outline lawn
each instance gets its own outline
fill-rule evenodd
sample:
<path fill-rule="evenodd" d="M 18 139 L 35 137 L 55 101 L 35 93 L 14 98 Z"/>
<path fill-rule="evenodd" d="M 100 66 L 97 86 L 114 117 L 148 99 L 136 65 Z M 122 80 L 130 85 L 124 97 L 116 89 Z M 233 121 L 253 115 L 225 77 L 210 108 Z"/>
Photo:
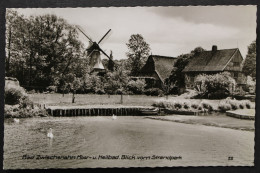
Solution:
<path fill-rule="evenodd" d="M 121 100 L 121 95 L 104 95 L 84 94 L 76 94 L 75 97 L 75 102 L 76 103 L 72 104 L 72 94 L 65 94 L 64 97 L 60 94 L 54 93 L 56 94 L 29 94 L 30 99 L 34 102 L 37 103 L 51 105 L 92 105 L 97 104 L 95 105 L 108 104 L 120 104 Z M 162 97 L 159 97 L 155 96 L 137 95 L 123 95 L 123 105 L 145 106 L 151 106 L 154 101 L 159 100 L 157 99 Z"/>
<path fill-rule="evenodd" d="M 88 105 L 117 105 L 117 104 L 131 106 L 150 106 L 154 103 L 160 101 L 173 103 L 177 101 L 178 102 L 187 102 L 200 104 L 201 103 L 207 103 L 212 105 L 214 110 L 218 110 L 218 105 L 220 104 L 222 100 L 218 100 L 196 99 L 190 99 L 186 97 L 184 96 L 186 95 L 176 96 L 169 96 L 167 100 L 166 97 L 151 96 L 141 95 L 123 95 L 123 103 L 121 104 L 121 95 L 108 95 L 86 94 L 76 94 L 75 97 L 75 103 L 72 104 L 72 94 L 66 94 L 63 96 L 62 94 L 54 93 L 52 94 L 29 94 L 30 99 L 35 103 L 45 104 L 51 106 L 65 106 Z"/>

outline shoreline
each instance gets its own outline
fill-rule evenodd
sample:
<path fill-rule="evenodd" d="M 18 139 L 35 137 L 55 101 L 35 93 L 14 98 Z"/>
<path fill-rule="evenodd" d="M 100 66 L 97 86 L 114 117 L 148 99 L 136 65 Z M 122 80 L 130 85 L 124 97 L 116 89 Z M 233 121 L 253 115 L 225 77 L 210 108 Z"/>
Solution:
<path fill-rule="evenodd" d="M 238 130 L 254 132 L 255 130 L 254 126 L 253 128 L 248 126 L 247 127 L 243 127 L 238 125 L 234 126 L 221 124 L 222 123 L 215 121 L 214 123 L 211 119 L 211 121 L 202 122 L 204 121 L 196 120 L 198 121 L 191 119 L 173 119 L 166 117 L 157 117 L 151 116 L 153 117 L 145 117 L 145 118 L 154 120 L 165 121 L 179 123 L 187 124 L 198 125 L 210 126 L 214 127 L 225 128 L 229 129 Z M 185 115 L 180 115 L 178 116 L 182 116 L 186 117 Z M 173 117 L 176 115 L 170 115 Z M 189 117 L 191 117 L 190 115 Z M 238 118 L 237 120 L 239 120 Z"/>

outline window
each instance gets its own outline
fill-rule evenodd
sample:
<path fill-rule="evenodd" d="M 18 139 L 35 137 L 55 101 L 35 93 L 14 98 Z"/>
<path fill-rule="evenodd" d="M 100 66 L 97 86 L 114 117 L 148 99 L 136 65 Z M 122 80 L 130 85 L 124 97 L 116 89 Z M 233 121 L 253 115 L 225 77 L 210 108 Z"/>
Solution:
<path fill-rule="evenodd" d="M 238 77 L 238 73 L 236 72 L 234 72 L 234 79 L 237 79 Z"/>
<path fill-rule="evenodd" d="M 234 64 L 233 62 L 234 66 L 240 66 L 239 62 L 234 62 Z"/>

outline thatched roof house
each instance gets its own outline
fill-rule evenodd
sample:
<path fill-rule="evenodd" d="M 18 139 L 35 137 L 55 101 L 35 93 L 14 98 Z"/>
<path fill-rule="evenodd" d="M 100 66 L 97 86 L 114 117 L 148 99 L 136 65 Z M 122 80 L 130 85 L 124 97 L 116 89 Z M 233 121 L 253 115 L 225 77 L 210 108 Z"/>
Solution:
<path fill-rule="evenodd" d="M 231 73 L 232 77 L 236 80 L 237 84 L 243 84 L 245 83 L 244 78 L 244 76 L 242 72 L 243 62 L 243 58 L 238 48 L 230 49 L 225 49 L 219 50 L 218 51 L 217 46 L 213 45 L 211 51 L 204 51 L 197 54 L 193 57 L 183 71 L 185 74 L 185 78 L 186 88 L 190 88 L 193 87 L 194 82 L 194 78 L 199 74 L 213 74 L 226 71 Z"/>
<path fill-rule="evenodd" d="M 143 78 L 147 80 L 153 80 L 153 82 L 149 82 L 152 86 L 150 87 L 157 87 L 162 88 L 163 86 L 164 80 L 169 77 L 174 67 L 175 62 L 176 64 L 177 58 L 164 56 L 154 55 L 150 55 L 146 63 L 140 71 L 138 78 Z"/>

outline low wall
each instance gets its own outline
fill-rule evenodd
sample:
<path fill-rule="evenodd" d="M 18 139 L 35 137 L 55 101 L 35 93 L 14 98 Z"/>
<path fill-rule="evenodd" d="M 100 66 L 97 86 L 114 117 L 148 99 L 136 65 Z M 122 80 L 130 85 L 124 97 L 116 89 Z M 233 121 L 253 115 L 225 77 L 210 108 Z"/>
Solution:
<path fill-rule="evenodd" d="M 255 116 L 241 113 L 238 113 L 234 111 L 227 111 L 226 114 L 228 116 L 241 119 L 255 120 Z"/>
<path fill-rule="evenodd" d="M 58 108 L 59 107 L 51 108 L 46 108 L 47 111 L 50 115 L 55 116 L 112 116 L 113 114 L 119 116 L 135 116 L 142 115 L 142 110 L 146 109 L 148 108 L 142 107 L 123 107 L 119 106 L 121 107 L 111 107 L 113 108 L 105 107 L 84 107 L 74 107 L 76 108 L 71 107 L 65 108 L 66 107 Z"/>

